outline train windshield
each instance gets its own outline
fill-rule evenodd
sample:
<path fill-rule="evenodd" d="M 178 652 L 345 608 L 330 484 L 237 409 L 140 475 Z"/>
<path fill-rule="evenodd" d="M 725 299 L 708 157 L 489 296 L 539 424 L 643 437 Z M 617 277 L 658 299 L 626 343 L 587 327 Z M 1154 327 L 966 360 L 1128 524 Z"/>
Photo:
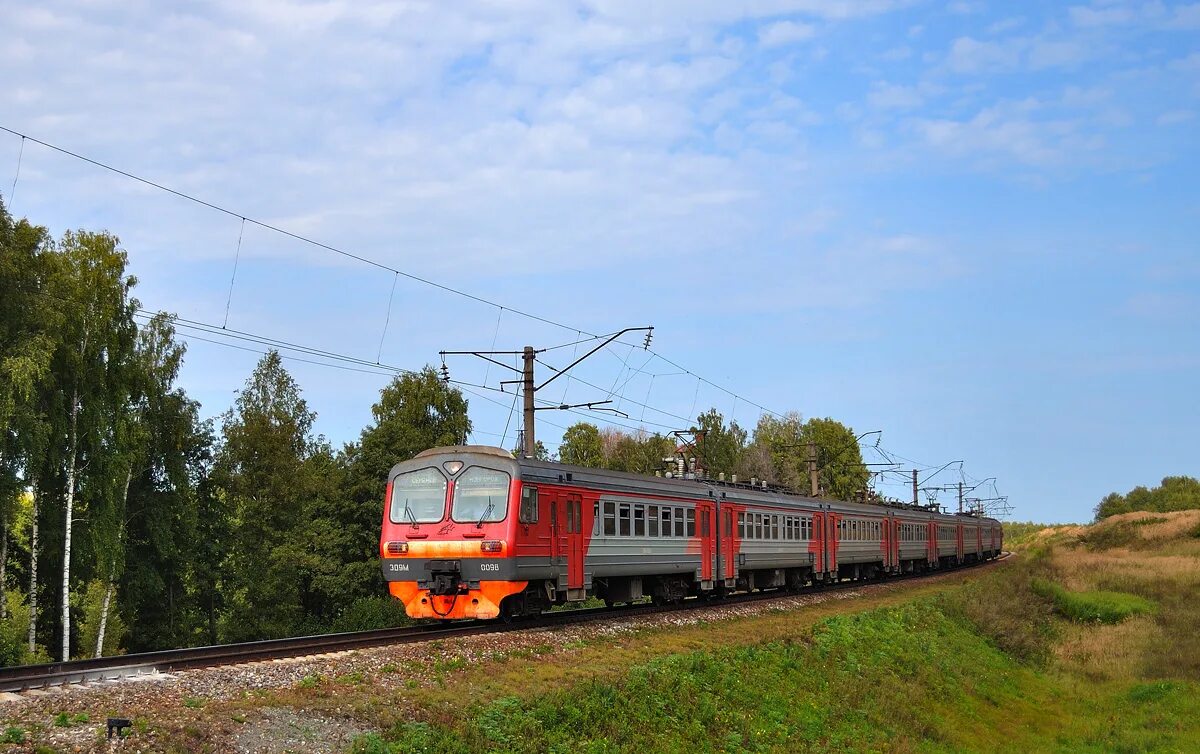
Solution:
<path fill-rule="evenodd" d="M 470 467 L 456 480 L 451 515 L 454 521 L 460 523 L 482 523 L 503 521 L 507 513 L 510 478 L 509 473 L 480 467 Z"/>
<path fill-rule="evenodd" d="M 444 476 L 434 468 L 427 468 L 401 474 L 394 478 L 390 514 L 393 523 L 436 523 L 441 521 L 445 515 L 447 482 Z"/>

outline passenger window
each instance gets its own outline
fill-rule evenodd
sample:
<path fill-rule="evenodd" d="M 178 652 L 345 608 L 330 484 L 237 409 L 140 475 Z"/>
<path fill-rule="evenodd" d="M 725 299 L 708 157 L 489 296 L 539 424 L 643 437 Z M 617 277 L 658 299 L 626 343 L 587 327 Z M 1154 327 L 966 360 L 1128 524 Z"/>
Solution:
<path fill-rule="evenodd" d="M 660 520 L 659 515 L 659 506 L 649 506 L 647 510 L 647 524 L 648 528 L 647 535 L 650 537 L 658 537 Z"/>
<path fill-rule="evenodd" d="M 538 522 L 538 487 L 525 485 L 522 489 L 522 495 L 519 513 L 519 522 L 527 524 L 533 524 Z"/>
<path fill-rule="evenodd" d="M 599 510 L 599 503 L 598 501 L 594 503 L 593 510 L 593 527 L 592 536 L 599 536 L 601 531 L 601 518 Z"/>
<path fill-rule="evenodd" d="M 631 506 L 627 503 L 621 503 L 619 506 L 619 536 L 628 537 L 631 533 Z"/>
<path fill-rule="evenodd" d="M 685 531 L 684 510 L 681 508 L 675 508 L 675 519 L 674 530 L 675 536 L 681 538 L 685 536 Z"/>
<path fill-rule="evenodd" d="M 780 538 L 780 515 L 772 515 L 772 538 L 776 540 Z"/>
<path fill-rule="evenodd" d="M 664 507 L 661 512 L 662 522 L 661 536 L 665 537 L 669 537 L 673 535 L 672 524 L 672 508 Z"/>
<path fill-rule="evenodd" d="M 615 536 L 617 532 L 616 519 L 616 503 L 607 500 L 604 504 L 604 536 Z"/>
<path fill-rule="evenodd" d="M 634 517 L 634 536 L 641 537 L 645 537 L 645 507 L 641 505 L 637 505 L 633 507 Z"/>
<path fill-rule="evenodd" d="M 745 539 L 745 516 L 744 512 L 740 512 L 737 514 L 738 528 L 738 535 L 739 539 Z"/>
<path fill-rule="evenodd" d="M 686 536 L 690 537 L 694 537 L 696 534 L 695 508 L 690 508 L 686 510 L 687 531 Z"/>
<path fill-rule="evenodd" d="M 763 539 L 763 518 L 762 514 L 755 514 L 755 539 Z"/>

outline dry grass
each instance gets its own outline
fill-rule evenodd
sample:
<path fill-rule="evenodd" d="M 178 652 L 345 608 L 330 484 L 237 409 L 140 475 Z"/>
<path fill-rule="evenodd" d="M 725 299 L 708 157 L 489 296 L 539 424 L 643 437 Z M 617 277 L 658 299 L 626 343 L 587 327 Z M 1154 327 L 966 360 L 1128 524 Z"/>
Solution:
<path fill-rule="evenodd" d="M 1050 527 L 1037 532 L 1033 536 L 1034 540 L 1043 542 L 1053 539 L 1059 538 L 1063 539 L 1076 538 L 1086 531 L 1088 527 L 1077 525 L 1063 525 Z"/>
<path fill-rule="evenodd" d="M 1093 679 L 1168 678 L 1200 678 L 1200 593 L 1200 510 L 1163 513 L 1132 512 L 1115 516 L 1081 531 L 1073 540 L 1054 546 L 1048 559 L 1054 580 L 1069 590 L 1080 592 L 1102 590 L 1130 593 L 1151 600 L 1159 606 L 1156 615 L 1137 618 L 1119 625 L 1097 627 L 1077 626 L 1066 629 L 1063 641 L 1054 652 L 1063 664 Z"/>
<path fill-rule="evenodd" d="M 1060 640 L 1054 649 L 1055 659 L 1066 669 L 1093 680 L 1116 680 L 1143 677 L 1147 668 L 1147 658 L 1155 648 L 1166 640 L 1163 629 L 1150 616 L 1138 616 L 1114 625 L 1072 625 L 1064 629 Z"/>

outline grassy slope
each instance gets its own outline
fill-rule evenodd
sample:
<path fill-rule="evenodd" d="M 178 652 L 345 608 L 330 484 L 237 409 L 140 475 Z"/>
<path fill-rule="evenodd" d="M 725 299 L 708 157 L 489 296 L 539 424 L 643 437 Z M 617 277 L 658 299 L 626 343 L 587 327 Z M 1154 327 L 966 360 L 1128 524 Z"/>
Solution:
<path fill-rule="evenodd" d="M 398 724 L 384 736 L 359 740 L 357 752 L 461 752 L 486 750 L 523 752 L 735 751 L 1200 751 L 1200 649 L 1195 634 L 1200 555 L 1193 524 L 1174 515 L 1149 522 L 1122 520 L 1034 537 L 1034 548 L 1016 562 L 960 588 L 863 613 L 833 617 L 757 644 L 676 653 L 641 661 L 616 677 L 607 674 L 547 691 L 458 697 L 472 699 L 466 713 Z M 1098 605 L 1109 611 L 1099 617 L 1088 611 Z"/>
<path fill-rule="evenodd" d="M 1142 751 L 1160 749 L 1200 751 L 1200 732 L 1193 721 L 1200 716 L 1199 686 L 1183 682 L 1082 684 L 1025 666 L 994 646 L 936 600 L 925 599 L 905 606 L 828 619 L 805 639 L 725 650 L 667 656 L 635 667 L 620 682 L 585 682 L 565 691 L 522 699 L 513 695 L 476 708 L 456 726 L 402 725 L 392 732 L 390 745 L 375 737 L 358 743 L 360 752 L 466 752 L 785 751 L 822 750 L 867 751 Z"/>

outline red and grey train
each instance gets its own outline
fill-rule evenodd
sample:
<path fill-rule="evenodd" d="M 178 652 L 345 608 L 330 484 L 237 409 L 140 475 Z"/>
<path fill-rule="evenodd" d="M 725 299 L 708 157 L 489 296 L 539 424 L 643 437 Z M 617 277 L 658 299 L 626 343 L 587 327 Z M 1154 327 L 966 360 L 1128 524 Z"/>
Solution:
<path fill-rule="evenodd" d="M 808 584 L 950 567 L 997 557 L 1002 549 L 1002 528 L 997 520 L 969 515 L 947 515 L 920 508 L 863 505 L 705 480 L 660 478 L 516 458 L 502 449 L 482 446 L 433 448 L 393 467 L 389 475 L 380 546 L 383 573 L 391 594 L 403 602 L 410 617 L 445 619 L 515 617 L 594 595 L 609 603 L 634 601 L 649 595 L 658 603 L 758 589 L 795 588 Z"/>

